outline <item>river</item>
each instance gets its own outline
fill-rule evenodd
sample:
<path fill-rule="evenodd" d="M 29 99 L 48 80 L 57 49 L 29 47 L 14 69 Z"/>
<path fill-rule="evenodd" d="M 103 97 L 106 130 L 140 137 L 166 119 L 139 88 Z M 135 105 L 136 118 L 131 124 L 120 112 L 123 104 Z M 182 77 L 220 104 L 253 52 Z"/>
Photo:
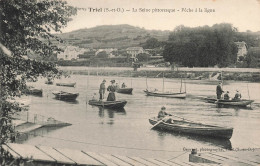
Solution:
<path fill-rule="evenodd" d="M 83 149 L 87 151 L 112 154 L 170 159 L 174 157 L 187 159 L 188 149 L 195 148 L 202 152 L 207 152 L 214 149 L 223 150 L 235 148 L 259 148 L 260 136 L 260 83 L 253 83 L 232 81 L 224 82 L 224 90 L 229 90 L 232 96 L 237 88 L 239 89 L 243 98 L 249 98 L 255 100 L 251 108 L 219 108 L 214 104 L 206 103 L 200 98 L 210 96 L 214 96 L 217 82 L 213 81 L 191 80 L 186 81 L 187 99 L 180 99 L 168 98 L 145 96 L 146 82 L 146 78 L 112 77 L 77 75 L 71 75 L 71 78 L 64 78 L 60 80 L 54 80 L 57 82 L 76 82 L 75 88 L 44 84 L 44 79 L 29 84 L 43 89 L 43 97 L 28 96 L 31 100 L 29 111 L 30 114 L 37 114 L 67 122 L 72 124 L 71 126 L 55 129 L 44 129 L 36 135 L 31 135 L 20 141 L 27 144 L 40 145 L 76 149 Z M 163 105 L 168 113 L 174 114 L 196 122 L 206 123 L 230 127 L 234 128 L 233 135 L 230 140 L 226 141 L 215 139 L 175 134 L 149 129 L 152 127 L 147 120 L 151 117 L 157 116 L 158 112 Z M 124 81 L 128 87 L 134 88 L 132 95 L 116 94 L 118 100 L 122 99 L 127 100 L 127 104 L 123 110 L 110 110 L 88 105 L 86 102 L 92 98 L 95 92 L 97 99 L 99 85 L 103 79 L 107 79 L 106 86 L 108 86 L 111 79 L 115 79 L 121 85 Z M 73 92 L 78 92 L 79 96 L 76 102 L 65 102 L 54 99 L 52 92 L 58 90 Z M 165 79 L 164 83 L 165 91 L 171 90 L 180 91 L 180 79 Z M 162 89 L 163 83 L 161 78 L 148 78 L 147 83 L 149 88 L 153 88 Z"/>

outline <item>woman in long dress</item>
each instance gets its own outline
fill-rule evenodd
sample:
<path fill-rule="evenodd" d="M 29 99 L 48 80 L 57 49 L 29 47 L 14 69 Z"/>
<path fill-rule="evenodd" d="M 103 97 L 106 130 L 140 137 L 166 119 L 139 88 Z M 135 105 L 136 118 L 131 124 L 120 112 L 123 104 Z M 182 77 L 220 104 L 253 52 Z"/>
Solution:
<path fill-rule="evenodd" d="M 110 83 L 111 81 L 111 85 L 108 86 L 107 91 L 109 91 L 108 98 L 107 96 L 107 101 L 116 101 L 115 93 L 116 89 L 116 87 L 114 83 L 115 83 L 115 80 L 111 80 Z"/>

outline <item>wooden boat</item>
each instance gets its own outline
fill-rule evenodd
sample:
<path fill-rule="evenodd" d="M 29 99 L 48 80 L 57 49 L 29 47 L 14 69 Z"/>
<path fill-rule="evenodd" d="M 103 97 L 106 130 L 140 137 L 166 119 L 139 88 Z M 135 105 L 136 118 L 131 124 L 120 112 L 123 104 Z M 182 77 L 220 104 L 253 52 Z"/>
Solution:
<path fill-rule="evenodd" d="M 173 119 L 174 123 L 169 123 L 162 121 L 161 122 L 157 124 L 155 128 L 172 132 L 177 133 L 189 134 L 196 135 L 211 137 L 218 138 L 226 139 L 230 139 L 232 136 L 233 132 L 233 128 L 222 127 L 218 126 L 204 124 L 192 122 L 187 120 L 177 120 Z M 150 118 L 149 121 L 152 125 L 155 125 L 159 121 L 157 117 L 152 117 L 154 118 Z"/>
<path fill-rule="evenodd" d="M 30 86 L 22 92 L 26 93 L 25 94 L 35 95 L 38 96 L 42 96 L 43 90 L 41 89 L 37 89 L 33 87 L 30 87 Z"/>
<path fill-rule="evenodd" d="M 213 103 L 221 105 L 236 106 L 245 107 L 250 104 L 254 102 L 254 100 L 244 100 L 246 99 L 235 100 L 231 99 L 233 100 L 224 100 L 222 99 L 218 100 L 215 98 L 205 98 L 206 102 L 211 103 Z"/>
<path fill-rule="evenodd" d="M 118 101 L 105 101 L 93 100 L 89 100 L 89 105 L 91 105 L 103 107 L 115 109 L 123 108 L 126 104 L 128 102 L 124 100 Z"/>
<path fill-rule="evenodd" d="M 45 85 L 46 84 L 52 85 L 53 83 L 53 81 L 45 81 Z"/>
<path fill-rule="evenodd" d="M 167 92 L 153 91 L 144 90 L 144 92 L 145 92 L 147 96 L 154 96 L 161 97 L 176 98 L 186 98 L 186 92 L 175 93 L 171 92 Z"/>
<path fill-rule="evenodd" d="M 133 88 L 119 88 L 115 91 L 118 93 L 128 94 L 132 94 Z"/>
<path fill-rule="evenodd" d="M 163 90 L 161 91 L 156 90 L 152 91 L 150 91 L 147 89 L 143 91 L 145 92 L 147 96 L 165 97 L 172 98 L 179 98 L 183 99 L 186 98 L 186 83 L 184 83 L 185 87 L 185 91 L 183 93 L 182 88 L 182 80 L 181 78 L 181 83 L 180 92 L 168 92 L 170 91 L 166 92 L 164 90 L 164 72 L 163 75 Z M 147 77 L 146 80 L 146 87 L 148 87 L 147 82 Z M 159 72 L 159 74 L 157 76 L 161 74 Z"/>
<path fill-rule="evenodd" d="M 56 83 L 57 86 L 64 86 L 69 87 L 73 87 L 77 84 L 75 83 Z"/>
<path fill-rule="evenodd" d="M 78 97 L 79 93 L 72 93 L 61 91 L 54 91 L 56 92 L 52 92 L 55 96 L 56 99 L 63 100 L 74 100 Z"/>

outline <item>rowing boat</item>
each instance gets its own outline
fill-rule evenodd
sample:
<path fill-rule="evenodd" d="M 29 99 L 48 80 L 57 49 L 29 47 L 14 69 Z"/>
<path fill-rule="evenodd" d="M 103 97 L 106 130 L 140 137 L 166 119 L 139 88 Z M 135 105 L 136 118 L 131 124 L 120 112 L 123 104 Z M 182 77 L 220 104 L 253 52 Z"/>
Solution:
<path fill-rule="evenodd" d="M 155 128 L 172 132 L 177 133 L 189 134 L 196 135 L 211 137 L 218 138 L 226 139 L 230 139 L 232 136 L 233 132 L 233 128 L 222 127 L 218 126 L 204 124 L 193 122 L 186 120 L 179 120 L 173 119 L 173 122 L 175 123 L 170 123 L 163 121 L 160 122 Z M 149 122 L 153 125 L 160 121 L 157 117 L 154 117 L 149 119 Z"/>
<path fill-rule="evenodd" d="M 254 100 L 244 100 L 246 99 L 235 100 L 231 99 L 233 100 L 227 100 L 219 99 L 219 100 L 215 98 L 211 98 L 207 97 L 206 99 L 205 97 L 206 102 L 211 103 L 213 103 L 221 105 L 236 106 L 246 107 L 248 105 L 254 102 Z"/>
<path fill-rule="evenodd" d="M 79 93 L 72 93 L 61 91 L 56 91 L 52 92 L 55 96 L 56 99 L 63 100 L 74 100 L 78 97 Z"/>
<path fill-rule="evenodd" d="M 69 87 L 73 87 L 77 84 L 75 83 L 56 83 L 57 86 L 64 86 Z"/>
<path fill-rule="evenodd" d="M 37 89 L 33 87 L 29 87 L 31 86 L 27 87 L 27 89 L 23 90 L 23 93 L 32 95 L 41 96 L 42 96 L 43 90 L 41 89 Z"/>
<path fill-rule="evenodd" d="M 93 100 L 89 100 L 89 105 L 99 106 L 109 108 L 115 109 L 115 108 L 119 109 L 117 108 L 122 108 L 126 105 L 127 101 L 123 100 L 119 101 L 105 101 Z"/>
<path fill-rule="evenodd" d="M 153 91 L 144 90 L 144 92 L 145 92 L 147 96 L 154 96 L 161 97 L 176 98 L 182 98 L 182 99 L 186 98 L 186 92 L 175 93 L 171 92 L 167 92 Z"/>
<path fill-rule="evenodd" d="M 132 94 L 133 88 L 119 88 L 115 91 L 118 93 L 128 94 Z"/>

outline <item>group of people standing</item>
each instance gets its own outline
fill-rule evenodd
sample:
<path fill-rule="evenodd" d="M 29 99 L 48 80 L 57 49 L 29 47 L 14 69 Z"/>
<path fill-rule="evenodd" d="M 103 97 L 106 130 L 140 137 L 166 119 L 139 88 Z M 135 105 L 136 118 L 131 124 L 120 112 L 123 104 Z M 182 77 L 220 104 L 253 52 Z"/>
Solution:
<path fill-rule="evenodd" d="M 216 88 L 217 99 L 219 99 L 217 100 L 221 99 L 222 95 L 224 92 L 222 88 L 222 82 L 219 82 L 219 83 Z M 240 92 L 238 91 L 240 90 L 236 90 L 236 93 L 233 99 L 231 100 L 240 100 L 241 98 L 242 97 Z M 225 91 L 227 92 L 224 94 L 224 100 L 230 100 L 229 91 Z"/>
<path fill-rule="evenodd" d="M 115 80 L 111 80 L 110 83 L 111 81 L 111 85 L 108 86 L 107 90 L 109 93 L 107 99 L 107 101 L 116 101 L 116 98 L 115 93 L 118 88 L 119 88 L 118 85 L 115 85 Z M 106 79 L 105 81 L 104 79 L 100 85 L 99 92 L 99 99 L 101 102 L 104 98 L 105 93 L 106 89 L 105 82 L 106 84 Z M 122 88 L 126 88 L 126 86 L 124 82 L 122 85 Z"/>

